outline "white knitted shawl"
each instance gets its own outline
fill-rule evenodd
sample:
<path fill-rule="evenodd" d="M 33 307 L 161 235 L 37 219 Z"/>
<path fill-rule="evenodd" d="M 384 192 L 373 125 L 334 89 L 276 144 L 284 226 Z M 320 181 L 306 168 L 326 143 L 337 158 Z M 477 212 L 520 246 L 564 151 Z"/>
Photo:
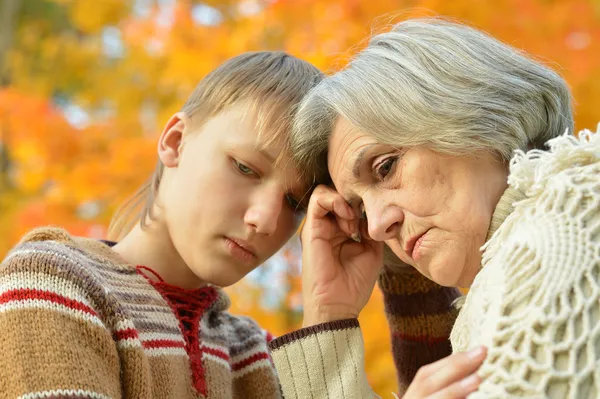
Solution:
<path fill-rule="evenodd" d="M 525 197 L 514 204 L 514 210 L 501 224 L 483 248 L 482 269 L 477 276 L 466 298 L 451 335 L 453 351 L 464 351 L 481 344 L 489 347 L 489 354 L 478 373 L 484 380 L 479 390 L 468 399 L 511 398 L 600 398 L 600 134 L 583 131 L 577 137 L 565 134 L 548 142 L 550 151 L 533 150 L 527 153 L 518 152 L 511 162 L 508 193 L 520 190 Z"/>

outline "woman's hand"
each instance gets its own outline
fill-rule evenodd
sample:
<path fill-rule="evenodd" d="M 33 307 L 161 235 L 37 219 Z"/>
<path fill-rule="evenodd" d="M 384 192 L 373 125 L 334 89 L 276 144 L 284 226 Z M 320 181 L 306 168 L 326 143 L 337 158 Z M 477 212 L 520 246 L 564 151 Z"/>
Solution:
<path fill-rule="evenodd" d="M 478 347 L 468 352 L 460 353 L 456 353 L 419 369 L 415 377 L 402 399 L 461 399 L 465 398 L 479 387 L 481 380 L 476 371 L 481 365 L 487 355 L 487 351 L 485 347 Z"/>
<path fill-rule="evenodd" d="M 350 237 L 360 237 L 359 231 L 367 227 L 360 224 L 361 220 L 340 194 L 328 187 L 321 185 L 314 190 L 309 203 L 306 220 L 301 235 L 303 249 L 302 262 L 302 287 L 304 302 L 304 327 L 325 322 L 350 318 L 356 318 L 369 299 L 383 264 L 383 243 L 370 240 L 364 237 L 358 242 Z"/>

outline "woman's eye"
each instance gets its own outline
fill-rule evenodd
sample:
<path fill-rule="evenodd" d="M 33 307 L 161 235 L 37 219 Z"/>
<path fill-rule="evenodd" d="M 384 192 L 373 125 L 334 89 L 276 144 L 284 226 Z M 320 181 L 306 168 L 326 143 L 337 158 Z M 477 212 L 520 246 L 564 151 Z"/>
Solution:
<path fill-rule="evenodd" d="M 376 166 L 375 171 L 377 178 L 381 180 L 385 179 L 388 174 L 392 171 L 398 159 L 397 157 L 391 157 L 386 159 Z"/>
<path fill-rule="evenodd" d="M 257 176 L 258 178 L 258 174 L 253 170 L 249 167 L 243 164 L 236 160 L 234 160 L 234 163 L 238 170 L 244 175 L 253 176 Z"/>

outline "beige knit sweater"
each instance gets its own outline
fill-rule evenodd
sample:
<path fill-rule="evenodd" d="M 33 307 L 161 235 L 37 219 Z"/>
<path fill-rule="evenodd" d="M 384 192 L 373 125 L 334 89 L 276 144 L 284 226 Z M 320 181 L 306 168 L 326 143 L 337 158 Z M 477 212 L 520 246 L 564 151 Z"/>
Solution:
<path fill-rule="evenodd" d="M 495 210 L 488 240 L 484 248 L 482 269 L 467 296 L 453 330 L 451 339 L 454 351 L 463 351 L 481 344 L 488 346 L 489 354 L 479 372 L 483 382 L 478 391 L 470 395 L 468 399 L 517 398 L 587 399 L 600 397 L 600 133 L 581 132 L 578 138 L 566 135 L 549 141 L 550 150 L 517 154 L 511 163 L 508 188 Z M 364 354 L 360 330 L 357 325 L 323 332 L 319 335 L 300 336 L 272 352 L 284 394 L 288 397 L 319 398 L 364 398 L 377 397 L 369 387 L 364 370 Z M 296 396 L 297 389 L 302 389 L 305 396 Z"/>

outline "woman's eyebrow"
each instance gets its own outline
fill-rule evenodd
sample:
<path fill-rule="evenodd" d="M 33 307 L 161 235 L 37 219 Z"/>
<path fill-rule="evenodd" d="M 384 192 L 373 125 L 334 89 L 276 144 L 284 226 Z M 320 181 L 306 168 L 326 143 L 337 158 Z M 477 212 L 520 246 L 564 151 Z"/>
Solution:
<path fill-rule="evenodd" d="M 353 176 L 358 179 L 360 178 L 360 174 L 362 166 L 366 153 L 373 147 L 377 145 L 378 144 L 372 144 L 365 146 L 360 152 L 356 158 L 352 169 Z"/>

